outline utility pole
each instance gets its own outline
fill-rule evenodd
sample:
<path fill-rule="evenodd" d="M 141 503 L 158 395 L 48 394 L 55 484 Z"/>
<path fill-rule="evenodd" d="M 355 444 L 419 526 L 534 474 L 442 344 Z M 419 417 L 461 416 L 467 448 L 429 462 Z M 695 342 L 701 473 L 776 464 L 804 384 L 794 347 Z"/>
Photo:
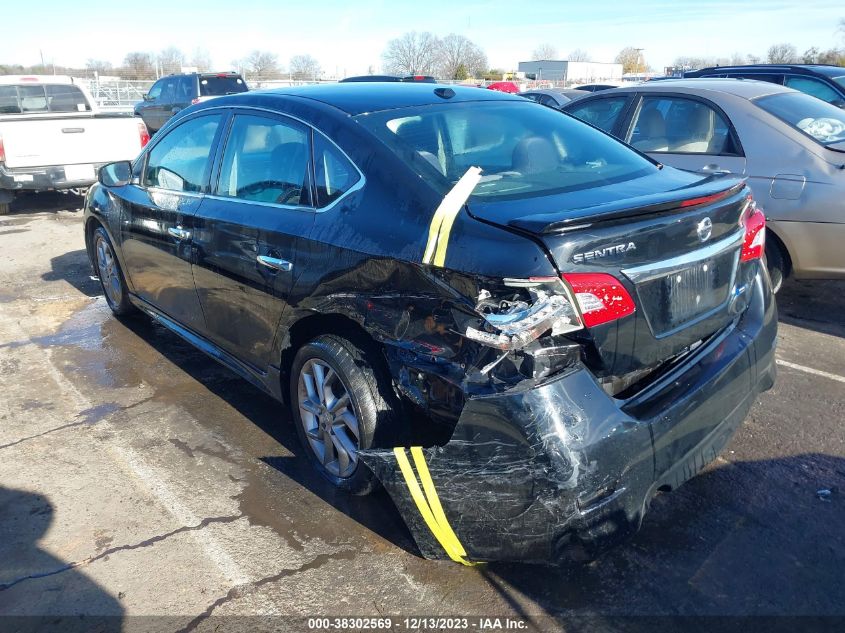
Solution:
<path fill-rule="evenodd" d="M 642 64 L 641 66 L 642 52 L 646 49 L 642 48 L 636 48 L 637 53 L 637 57 L 636 66 L 637 74 L 640 74 L 642 71 L 641 70 Z"/>

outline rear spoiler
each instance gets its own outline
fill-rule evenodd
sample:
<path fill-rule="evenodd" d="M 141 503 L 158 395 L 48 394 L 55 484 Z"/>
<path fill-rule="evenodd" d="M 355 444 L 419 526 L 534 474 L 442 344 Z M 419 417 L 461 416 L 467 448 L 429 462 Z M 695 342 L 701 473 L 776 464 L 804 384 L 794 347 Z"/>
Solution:
<path fill-rule="evenodd" d="M 740 193 L 745 189 L 746 179 L 732 180 L 725 184 L 724 177 L 715 177 L 710 181 L 705 181 L 692 187 L 632 198 L 623 199 L 585 208 L 566 210 L 565 215 L 560 212 L 514 218 L 508 222 L 508 226 L 536 234 L 554 234 L 587 227 L 600 223 L 611 222 L 640 216 L 670 213 L 680 209 L 716 203 Z"/>

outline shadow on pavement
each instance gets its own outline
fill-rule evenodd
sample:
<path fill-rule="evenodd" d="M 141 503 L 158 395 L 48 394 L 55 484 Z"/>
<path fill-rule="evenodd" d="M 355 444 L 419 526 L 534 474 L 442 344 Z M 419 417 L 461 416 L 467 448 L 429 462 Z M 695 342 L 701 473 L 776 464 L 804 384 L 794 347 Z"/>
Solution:
<path fill-rule="evenodd" d="M 119 631 L 122 627 L 123 608 L 114 597 L 93 581 L 83 572 L 84 566 L 59 559 L 39 547 L 38 543 L 53 522 L 54 508 L 48 499 L 41 495 L 0 486 L 0 629 L 25 632 L 49 629 L 68 631 Z"/>
<path fill-rule="evenodd" d="M 788 279 L 776 296 L 780 321 L 795 326 L 845 338 L 845 313 L 842 308 L 845 301 L 845 280 L 817 280 L 809 281 Z"/>
<path fill-rule="evenodd" d="M 102 295 L 102 287 L 99 281 L 92 277 L 93 273 L 85 248 L 74 251 L 70 251 L 50 259 L 51 268 L 50 272 L 44 273 L 41 278 L 45 281 L 57 281 L 62 280 L 66 281 L 85 295 L 89 297 L 96 297 Z"/>
<path fill-rule="evenodd" d="M 81 211 L 84 203 L 84 198 L 68 191 L 51 191 L 38 193 L 26 192 L 18 194 L 11 204 L 9 218 L 17 214 L 48 213 L 57 213 L 61 211 Z"/>

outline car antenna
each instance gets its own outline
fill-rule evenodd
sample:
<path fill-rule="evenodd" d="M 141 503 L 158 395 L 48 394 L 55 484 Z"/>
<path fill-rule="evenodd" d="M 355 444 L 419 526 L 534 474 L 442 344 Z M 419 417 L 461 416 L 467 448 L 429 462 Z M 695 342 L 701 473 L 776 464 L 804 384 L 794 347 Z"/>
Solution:
<path fill-rule="evenodd" d="M 452 88 L 444 87 L 440 87 L 433 90 L 435 95 L 444 99 L 449 99 L 455 96 L 455 92 Z"/>

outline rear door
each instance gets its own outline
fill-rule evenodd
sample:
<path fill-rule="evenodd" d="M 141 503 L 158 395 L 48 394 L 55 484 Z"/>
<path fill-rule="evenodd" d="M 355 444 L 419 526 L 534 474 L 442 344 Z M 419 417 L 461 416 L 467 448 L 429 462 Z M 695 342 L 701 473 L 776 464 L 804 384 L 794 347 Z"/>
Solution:
<path fill-rule="evenodd" d="M 195 331 L 204 330 L 204 321 L 191 270 L 192 248 L 195 230 L 194 217 L 207 191 L 213 154 L 223 128 L 224 114 L 219 112 L 193 116 L 181 122 L 164 136 L 155 140 L 144 161 L 140 185 L 128 185 L 120 193 L 126 212 L 122 226 L 122 248 L 128 276 L 137 295 L 173 319 Z"/>
<path fill-rule="evenodd" d="M 647 93 L 638 99 L 632 111 L 623 140 L 661 162 L 678 168 L 705 174 L 724 173 L 744 175 L 746 171 L 746 161 L 737 133 L 723 110 L 710 100 L 688 95 Z"/>
<path fill-rule="evenodd" d="M 214 193 L 203 201 L 196 219 L 194 277 L 199 298 L 206 317 L 206 336 L 228 352 L 262 371 L 272 362 L 269 355 L 277 328 L 295 278 L 299 274 L 297 253 L 301 240 L 307 236 L 314 222 L 311 164 L 311 129 L 302 123 L 281 115 L 238 111 L 234 116 L 216 169 Z"/>

